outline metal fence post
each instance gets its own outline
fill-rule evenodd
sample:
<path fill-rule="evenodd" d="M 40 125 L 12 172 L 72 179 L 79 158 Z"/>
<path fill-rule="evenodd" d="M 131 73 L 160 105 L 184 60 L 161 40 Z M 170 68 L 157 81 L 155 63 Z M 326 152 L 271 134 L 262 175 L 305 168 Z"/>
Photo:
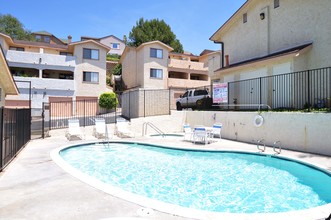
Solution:
<path fill-rule="evenodd" d="M 44 133 L 44 129 L 45 115 L 45 106 L 43 101 L 42 106 L 42 139 L 46 138 L 45 137 Z"/>
<path fill-rule="evenodd" d="M 144 106 L 143 104 L 144 108 L 144 117 L 146 117 L 146 90 L 142 90 L 144 91 Z"/>
<path fill-rule="evenodd" d="M 3 137 L 4 125 L 3 118 L 4 108 L 2 108 L 4 107 L 0 108 L 0 127 L 1 125 L 0 130 L 0 172 L 2 171 L 4 163 L 3 165 Z"/>
<path fill-rule="evenodd" d="M 169 116 L 171 113 L 171 87 L 168 89 L 169 93 Z"/>

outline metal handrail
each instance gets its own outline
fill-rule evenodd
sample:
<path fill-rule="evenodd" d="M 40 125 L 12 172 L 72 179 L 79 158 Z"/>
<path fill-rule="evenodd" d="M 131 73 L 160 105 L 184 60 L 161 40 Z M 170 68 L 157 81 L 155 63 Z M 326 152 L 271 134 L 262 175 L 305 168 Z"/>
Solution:
<path fill-rule="evenodd" d="M 280 154 L 282 149 L 280 143 L 280 141 L 275 141 L 274 143 L 273 150 L 276 154 Z M 278 150 L 276 150 L 276 145 L 279 144 Z"/>
<path fill-rule="evenodd" d="M 262 140 L 258 140 L 257 143 L 257 148 L 260 152 L 264 152 L 266 147 L 265 146 L 264 139 L 260 139 Z M 263 143 L 263 149 L 260 148 L 260 143 L 262 145 Z"/>
<path fill-rule="evenodd" d="M 143 128 L 142 132 L 143 132 L 142 136 L 145 136 L 147 132 L 147 126 L 149 126 L 154 129 L 157 133 L 162 135 L 162 137 L 165 137 L 165 133 L 161 130 L 155 126 L 155 125 L 150 122 L 147 122 L 143 123 Z"/>

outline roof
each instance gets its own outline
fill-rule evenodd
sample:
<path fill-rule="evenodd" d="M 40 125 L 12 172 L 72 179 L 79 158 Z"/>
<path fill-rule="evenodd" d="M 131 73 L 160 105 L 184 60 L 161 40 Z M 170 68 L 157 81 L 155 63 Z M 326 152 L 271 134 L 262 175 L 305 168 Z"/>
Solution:
<path fill-rule="evenodd" d="M 67 45 L 54 44 L 44 43 L 46 42 L 31 41 L 17 40 L 13 40 L 13 42 L 17 45 L 28 45 L 40 47 L 52 48 L 59 49 L 66 49 L 68 48 Z"/>
<path fill-rule="evenodd" d="M 215 72 L 218 71 L 225 70 L 240 66 L 248 64 L 250 64 L 266 60 L 270 59 L 287 55 L 291 54 L 295 54 L 313 44 L 313 42 L 309 41 L 311 42 L 306 42 L 300 45 L 295 46 L 291 48 L 284 49 L 270 54 L 265 56 L 258 57 L 235 63 L 232 64 L 227 67 L 221 68 L 216 70 Z"/>
<path fill-rule="evenodd" d="M 87 40 L 83 41 L 73 42 L 68 45 L 70 46 L 68 47 L 82 44 L 91 43 L 92 43 L 104 48 L 105 48 L 108 52 L 111 48 L 101 43 L 94 40 Z"/>
<path fill-rule="evenodd" d="M 46 31 L 38 31 L 36 32 L 32 32 L 32 34 L 37 35 L 35 34 L 40 35 L 52 36 L 54 35 Z"/>
<path fill-rule="evenodd" d="M 8 64 L 4 55 L 4 54 L 1 44 L 0 47 L 0 74 L 1 82 L 3 83 L 2 86 L 6 95 L 8 94 L 13 95 L 17 95 L 19 94 L 16 83 L 14 81 L 9 69 Z"/>
<path fill-rule="evenodd" d="M 162 46 L 167 48 L 169 52 L 170 51 L 174 50 L 173 48 L 164 43 L 160 41 L 156 40 L 157 41 L 152 41 L 143 43 L 139 46 L 136 48 L 138 50 L 145 46 L 152 44 L 158 44 L 162 45 Z"/>
<path fill-rule="evenodd" d="M 86 36 L 81 36 L 81 40 L 84 39 L 88 39 L 99 40 L 97 41 L 104 39 L 111 37 L 112 37 L 121 42 L 124 43 L 124 41 L 113 35 L 107 35 L 109 36 L 101 37 L 101 38 Z"/>
<path fill-rule="evenodd" d="M 211 53 L 212 53 L 217 51 L 211 50 L 206 49 L 202 51 L 199 56 L 201 56 Z"/>
<path fill-rule="evenodd" d="M 216 40 L 216 35 L 217 35 L 222 31 L 229 25 L 230 25 L 233 18 L 237 16 L 237 15 L 241 13 L 242 10 L 248 6 L 248 4 L 252 2 L 254 0 L 248 0 L 231 16 L 213 35 L 209 38 L 209 40 L 216 41 L 217 39 Z"/>

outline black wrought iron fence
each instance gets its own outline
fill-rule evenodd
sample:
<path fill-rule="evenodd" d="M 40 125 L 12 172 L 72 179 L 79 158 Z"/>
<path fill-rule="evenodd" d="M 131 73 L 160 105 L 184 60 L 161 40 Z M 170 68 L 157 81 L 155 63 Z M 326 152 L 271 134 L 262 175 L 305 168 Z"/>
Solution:
<path fill-rule="evenodd" d="M 246 108 L 251 109 L 256 109 L 257 104 L 270 106 L 273 109 L 280 109 L 297 110 L 309 108 L 331 108 L 330 104 L 331 94 L 331 68 L 319 68 L 321 69 L 316 69 L 290 73 L 257 78 L 233 82 L 229 82 L 228 87 L 228 104 L 238 104 L 237 110 Z"/>
<path fill-rule="evenodd" d="M 121 108 L 107 109 L 100 107 L 98 99 L 91 99 L 87 100 L 64 101 L 44 103 L 44 117 L 49 116 L 49 122 L 47 123 L 47 121 L 43 123 L 45 125 L 42 131 L 48 130 L 68 127 L 68 119 L 79 119 L 81 127 L 90 126 L 95 124 L 95 118 L 104 118 L 107 124 L 114 123 L 117 116 L 121 115 Z"/>
<path fill-rule="evenodd" d="M 31 109 L 8 109 L 2 107 L 0 110 L 0 167 L 0 171 L 10 163 L 10 162 L 25 145 L 27 144 L 31 137 Z"/>

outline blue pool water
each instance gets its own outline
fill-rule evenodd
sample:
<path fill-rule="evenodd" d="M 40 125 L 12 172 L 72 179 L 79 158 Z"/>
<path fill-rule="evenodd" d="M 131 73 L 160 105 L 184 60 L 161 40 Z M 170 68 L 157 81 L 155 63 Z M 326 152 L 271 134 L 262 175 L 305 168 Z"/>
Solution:
<path fill-rule="evenodd" d="M 213 152 L 178 150 L 133 143 L 111 143 L 106 145 L 100 144 L 83 145 L 65 149 L 60 152 L 61 157 L 69 164 L 82 172 L 102 181 L 127 191 L 164 202 L 179 205 L 184 207 L 217 212 L 244 213 L 275 213 L 306 209 L 331 203 L 331 174 L 294 161 L 258 154 L 227 152 Z"/>

